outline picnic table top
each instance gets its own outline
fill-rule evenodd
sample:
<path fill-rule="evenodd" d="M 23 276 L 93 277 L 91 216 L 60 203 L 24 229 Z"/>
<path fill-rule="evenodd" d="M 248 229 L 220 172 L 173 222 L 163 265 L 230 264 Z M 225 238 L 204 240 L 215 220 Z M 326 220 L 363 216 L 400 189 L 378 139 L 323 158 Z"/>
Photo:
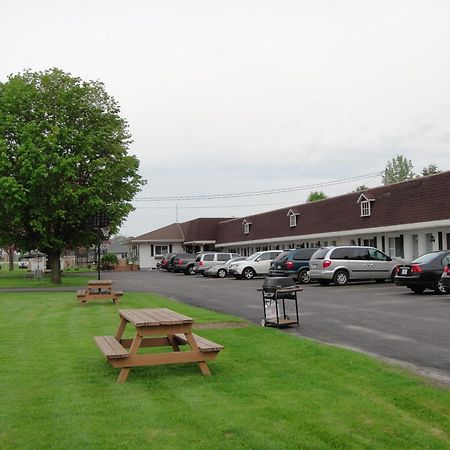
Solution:
<path fill-rule="evenodd" d="M 155 308 L 153 309 L 139 309 L 119 310 L 119 315 L 137 327 L 146 327 L 170 325 L 176 325 L 189 324 L 193 323 L 193 319 L 191 318 L 165 308 Z"/>
<path fill-rule="evenodd" d="M 112 280 L 89 280 L 88 282 L 88 286 L 92 286 L 93 285 L 97 286 L 102 285 L 112 285 Z"/>

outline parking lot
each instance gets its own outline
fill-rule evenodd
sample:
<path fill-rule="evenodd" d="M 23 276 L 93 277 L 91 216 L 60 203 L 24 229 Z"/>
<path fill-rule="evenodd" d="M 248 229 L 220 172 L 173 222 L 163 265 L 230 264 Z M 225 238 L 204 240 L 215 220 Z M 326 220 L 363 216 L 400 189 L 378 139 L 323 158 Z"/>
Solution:
<path fill-rule="evenodd" d="M 311 285 L 305 285 L 299 296 L 300 316 L 300 327 L 285 329 L 289 332 L 320 341 L 361 351 L 383 358 L 399 361 L 427 375 L 450 382 L 450 295 L 440 296 L 430 292 L 423 295 L 412 294 L 409 290 L 391 284 L 355 283 L 343 287 Z M 111 273 L 107 277 L 116 280 L 117 285 L 127 291 L 146 291 L 158 293 L 190 304 L 236 315 L 259 325 L 263 313 L 261 295 L 257 290 L 262 286 L 263 278 L 246 281 L 232 278 L 220 279 L 155 271 Z"/>

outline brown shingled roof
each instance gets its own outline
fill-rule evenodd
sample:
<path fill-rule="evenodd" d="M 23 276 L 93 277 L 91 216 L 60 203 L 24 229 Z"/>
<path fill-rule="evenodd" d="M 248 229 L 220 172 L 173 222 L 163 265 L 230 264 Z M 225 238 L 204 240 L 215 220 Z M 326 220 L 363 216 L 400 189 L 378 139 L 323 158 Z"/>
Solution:
<path fill-rule="evenodd" d="M 184 234 L 186 242 L 190 242 L 195 241 L 195 242 L 204 241 L 215 241 L 216 239 L 218 226 L 220 222 L 228 220 L 230 218 L 198 218 L 190 221 L 186 222 L 180 224 Z"/>
<path fill-rule="evenodd" d="M 439 174 L 419 178 L 404 182 L 370 189 L 363 192 L 366 197 L 371 200 L 371 215 L 367 217 L 361 217 L 360 205 L 357 201 L 362 192 L 351 193 L 314 202 L 301 204 L 277 210 L 245 217 L 247 221 L 252 223 L 249 235 L 244 233 L 242 222 L 242 217 L 219 224 L 216 241 L 218 245 L 227 243 L 259 240 L 263 239 L 325 233 L 394 225 L 450 219 L 450 208 L 445 206 L 449 204 L 450 192 L 450 171 Z M 298 214 L 297 227 L 289 227 L 289 219 L 285 216 L 290 208 Z"/>
<path fill-rule="evenodd" d="M 133 242 L 137 241 L 156 242 L 163 242 L 167 241 L 174 242 L 184 242 L 184 235 L 179 223 L 174 223 L 169 225 L 136 237 L 131 240 Z"/>
<path fill-rule="evenodd" d="M 198 218 L 190 221 L 179 223 L 175 223 L 144 234 L 136 237 L 130 240 L 132 242 L 170 242 L 215 241 L 216 237 L 218 224 L 223 221 L 229 220 L 229 218 Z"/>

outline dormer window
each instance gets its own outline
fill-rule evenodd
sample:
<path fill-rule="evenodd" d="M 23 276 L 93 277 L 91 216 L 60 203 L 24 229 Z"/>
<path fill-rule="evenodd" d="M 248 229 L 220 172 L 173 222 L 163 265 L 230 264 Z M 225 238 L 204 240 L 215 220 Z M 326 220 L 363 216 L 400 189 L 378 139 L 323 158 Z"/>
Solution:
<path fill-rule="evenodd" d="M 366 200 L 364 201 L 362 201 L 360 205 L 361 209 L 361 217 L 365 217 L 370 216 L 371 210 L 370 205 L 370 201 Z"/>
<path fill-rule="evenodd" d="M 244 218 L 243 224 L 244 230 L 244 234 L 249 234 L 250 232 L 250 228 L 251 222 L 249 222 L 245 219 Z"/>
<path fill-rule="evenodd" d="M 297 216 L 295 215 L 290 215 L 289 217 L 290 223 L 290 227 L 295 227 L 297 224 Z"/>
<path fill-rule="evenodd" d="M 373 202 L 376 200 L 367 197 L 363 194 L 362 193 L 358 199 L 357 203 L 360 203 L 360 216 L 363 217 L 367 217 L 371 216 L 371 202 Z"/>
<path fill-rule="evenodd" d="M 299 214 L 299 213 L 294 211 L 291 209 L 289 209 L 287 215 L 289 218 L 289 225 L 291 228 L 297 226 L 297 217 Z"/>

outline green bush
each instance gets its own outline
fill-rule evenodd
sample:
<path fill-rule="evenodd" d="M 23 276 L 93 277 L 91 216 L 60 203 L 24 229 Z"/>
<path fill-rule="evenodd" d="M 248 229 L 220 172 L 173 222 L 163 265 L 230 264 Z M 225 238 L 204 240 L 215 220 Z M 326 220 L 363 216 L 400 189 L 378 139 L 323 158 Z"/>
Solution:
<path fill-rule="evenodd" d="M 101 265 L 103 270 L 113 270 L 114 266 L 118 264 L 118 259 L 116 255 L 111 253 L 107 253 L 102 256 L 101 261 Z"/>

